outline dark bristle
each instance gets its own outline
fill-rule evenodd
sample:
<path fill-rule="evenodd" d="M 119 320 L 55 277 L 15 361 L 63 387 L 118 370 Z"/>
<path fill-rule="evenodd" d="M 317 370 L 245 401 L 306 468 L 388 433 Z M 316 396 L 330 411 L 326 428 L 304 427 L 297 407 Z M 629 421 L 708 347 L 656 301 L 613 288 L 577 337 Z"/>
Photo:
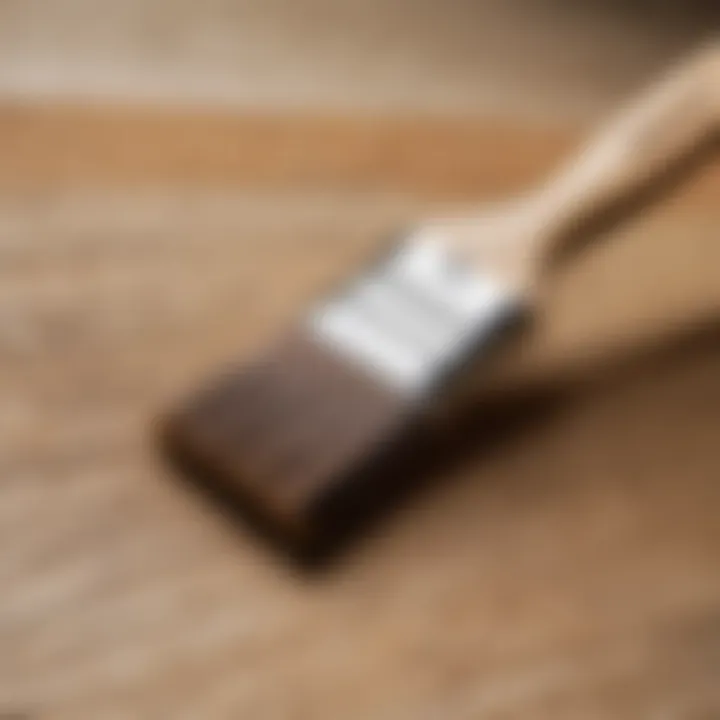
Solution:
<path fill-rule="evenodd" d="M 382 475 L 385 464 L 390 472 L 394 463 L 387 462 L 415 431 L 417 418 L 410 411 L 407 401 L 329 350 L 308 334 L 295 335 L 246 370 L 228 373 L 190 400 L 168 418 L 164 430 L 166 443 L 194 467 L 202 467 L 205 476 L 228 491 L 248 499 L 259 513 L 282 534 L 302 542 L 321 535 L 329 520 L 325 511 L 339 490 L 364 481 L 364 474 Z"/>

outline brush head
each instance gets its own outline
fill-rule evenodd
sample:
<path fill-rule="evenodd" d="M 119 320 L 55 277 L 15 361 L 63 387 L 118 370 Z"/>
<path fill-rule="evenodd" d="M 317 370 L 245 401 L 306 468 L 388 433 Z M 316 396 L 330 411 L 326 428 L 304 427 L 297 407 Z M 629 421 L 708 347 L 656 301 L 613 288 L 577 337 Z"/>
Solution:
<path fill-rule="evenodd" d="M 368 487 L 391 486 L 407 473 L 419 448 L 432 441 L 433 431 L 432 411 L 469 364 L 492 349 L 523 311 L 517 296 L 500 281 L 481 275 L 459 262 L 434 238 L 416 237 L 397 246 L 380 261 L 318 305 L 281 340 L 257 359 L 219 376 L 169 415 L 164 433 L 174 454 L 202 471 L 203 477 L 250 504 L 288 538 L 310 542 L 336 521 L 338 499 Z"/>

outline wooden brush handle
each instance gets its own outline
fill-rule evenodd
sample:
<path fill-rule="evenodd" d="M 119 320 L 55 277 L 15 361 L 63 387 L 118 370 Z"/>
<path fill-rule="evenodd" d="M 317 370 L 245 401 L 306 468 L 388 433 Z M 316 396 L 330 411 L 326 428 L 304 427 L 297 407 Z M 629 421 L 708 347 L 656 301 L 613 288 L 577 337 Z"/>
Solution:
<path fill-rule="evenodd" d="M 676 67 L 605 126 L 570 163 L 528 198 L 531 221 L 527 237 L 534 258 L 541 260 L 554 250 L 556 243 L 579 224 L 641 189 L 671 165 L 683 159 L 710 136 L 717 132 L 720 125 L 720 42 L 715 41 Z"/>

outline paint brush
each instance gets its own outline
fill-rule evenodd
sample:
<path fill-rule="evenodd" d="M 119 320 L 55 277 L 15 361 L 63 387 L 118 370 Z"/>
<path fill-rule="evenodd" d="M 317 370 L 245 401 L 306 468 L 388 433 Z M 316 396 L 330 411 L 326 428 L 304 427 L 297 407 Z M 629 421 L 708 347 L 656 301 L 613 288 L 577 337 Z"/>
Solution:
<path fill-rule="evenodd" d="M 390 487 L 406 474 L 421 450 L 431 446 L 448 416 L 437 411 L 458 399 L 467 403 L 471 386 L 491 374 L 487 369 L 503 344 L 522 333 L 523 322 L 538 311 L 539 289 L 550 276 L 551 258 L 592 219 L 651 184 L 717 130 L 720 107 L 720 51 L 710 45 L 678 65 L 616 115 L 573 158 L 544 184 L 520 197 L 491 208 L 454 217 L 428 220 L 406 233 L 370 265 L 352 273 L 337 291 L 324 294 L 286 334 L 257 356 L 218 376 L 180 403 L 163 419 L 163 439 L 173 455 L 203 473 L 205 480 L 242 499 L 285 536 L 303 542 L 321 535 L 337 513 L 337 498 L 367 486 Z"/>

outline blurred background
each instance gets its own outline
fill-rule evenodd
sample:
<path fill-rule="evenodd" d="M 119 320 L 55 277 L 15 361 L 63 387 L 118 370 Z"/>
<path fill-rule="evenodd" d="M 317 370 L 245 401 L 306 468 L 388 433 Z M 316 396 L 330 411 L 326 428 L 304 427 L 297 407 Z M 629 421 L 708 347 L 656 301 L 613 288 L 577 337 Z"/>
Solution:
<path fill-rule="evenodd" d="M 240 107 L 452 112 L 485 111 L 551 115 L 595 113 L 712 30 L 718 21 L 718 6 L 714 2 L 655 0 L 571 2 L 567 0 L 462 0 L 444 4 L 429 0 L 303 0 L 176 2 L 130 0 L 121 4 L 78 0 L 6 0 L 0 9 L 0 90 L 8 96 L 140 100 L 155 102 L 226 104 Z"/>
<path fill-rule="evenodd" d="M 322 285 L 340 277 L 399 226 L 458 202 L 480 203 L 516 193 L 542 178 L 607 112 L 720 27 L 720 5 L 709 0 L 205 0 L 1 0 L 0 22 L 0 717 L 415 720 L 490 718 L 647 718 L 720 719 L 720 332 L 720 172 L 712 156 L 684 186 L 576 259 L 548 288 L 537 330 L 496 394 L 496 410 L 465 438 L 461 457 L 321 574 L 307 576 L 263 545 L 236 517 L 181 484 L 157 457 L 151 433 L 155 415 L 226 360 L 244 356 L 283 326 Z"/>

